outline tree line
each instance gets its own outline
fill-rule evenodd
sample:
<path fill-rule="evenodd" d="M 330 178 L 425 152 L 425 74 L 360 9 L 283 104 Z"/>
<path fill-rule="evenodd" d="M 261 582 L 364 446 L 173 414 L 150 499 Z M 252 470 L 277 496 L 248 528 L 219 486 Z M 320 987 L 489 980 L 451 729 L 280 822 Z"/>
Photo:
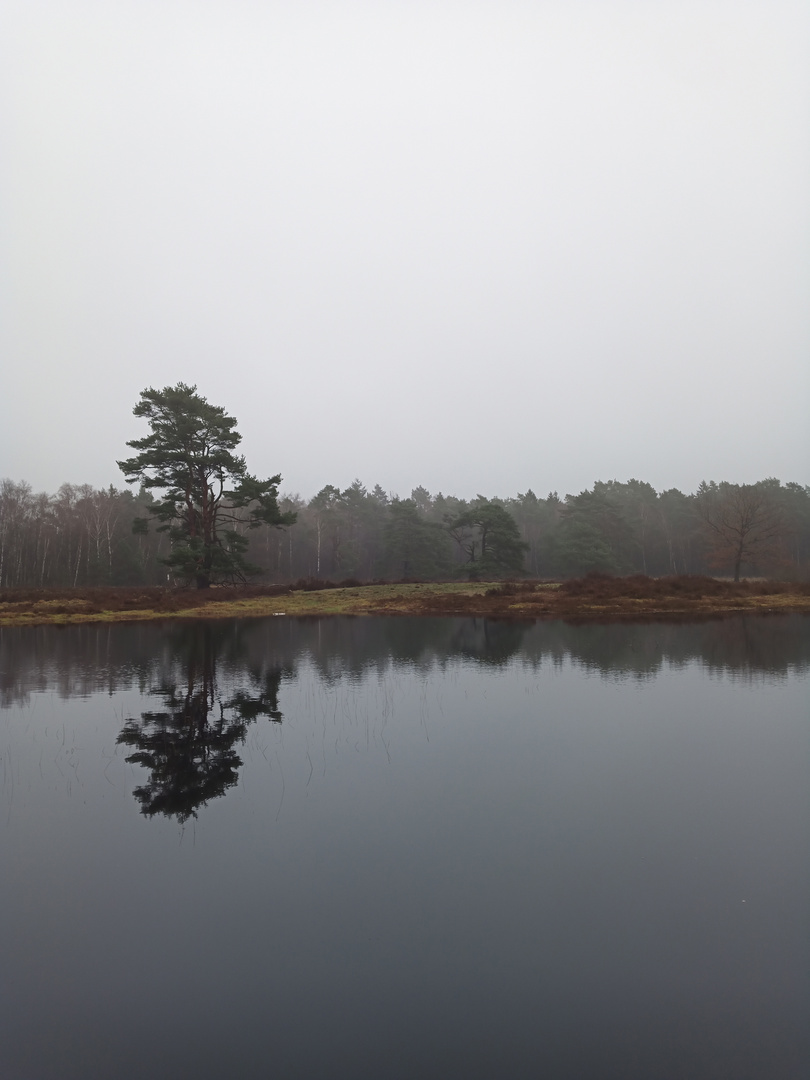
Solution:
<path fill-rule="evenodd" d="M 417 487 L 404 499 L 386 492 L 379 484 L 369 489 L 359 479 L 345 489 L 327 484 L 309 501 L 295 494 L 281 494 L 277 503 L 284 527 L 255 520 L 256 502 L 228 507 L 230 531 L 238 538 L 246 563 L 261 570 L 265 581 L 292 583 L 301 579 L 346 580 L 451 579 L 455 577 L 497 578 L 523 574 L 538 578 L 574 577 L 593 571 L 608 573 L 758 575 L 794 578 L 810 577 L 810 487 L 771 478 L 749 485 L 705 481 L 692 495 L 675 489 L 659 492 L 643 481 L 599 481 L 578 494 L 537 496 L 531 489 L 512 497 L 463 499 Z M 54 494 L 36 493 L 28 483 L 0 480 L 0 586 L 48 587 L 184 583 L 184 564 L 171 561 L 175 541 L 153 512 L 157 501 L 145 486 L 136 491 L 65 484 Z"/>
<path fill-rule="evenodd" d="M 196 387 L 180 384 L 142 391 L 133 415 L 148 421 L 149 435 L 126 443 L 136 453 L 117 463 L 128 483 L 140 485 L 137 491 L 64 484 L 55 495 L 34 492 L 26 482 L 0 481 L 0 586 L 79 586 L 157 584 L 208 586 L 222 582 L 242 582 L 261 574 L 275 582 L 427 579 L 579 576 L 591 572 L 652 575 L 709 573 L 807 577 L 810 546 L 810 488 L 769 478 L 753 485 L 705 482 L 690 496 L 674 488 L 660 493 L 643 480 L 598 482 L 576 495 L 538 497 L 532 490 L 507 498 L 462 499 L 416 487 L 406 499 L 385 492 L 379 484 L 369 491 L 359 479 L 345 489 L 326 484 L 309 502 L 294 494 L 279 495 L 280 474 L 262 481 L 248 472 L 234 418 L 199 394 Z"/>

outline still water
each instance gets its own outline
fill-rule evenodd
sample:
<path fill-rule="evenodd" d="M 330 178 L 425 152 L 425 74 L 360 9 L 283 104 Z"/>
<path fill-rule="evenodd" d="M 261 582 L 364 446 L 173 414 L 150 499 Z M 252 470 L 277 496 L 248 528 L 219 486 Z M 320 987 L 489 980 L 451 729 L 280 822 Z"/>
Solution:
<path fill-rule="evenodd" d="M 308 1078 L 803 1078 L 810 1075 L 810 814 L 808 692 L 810 619 L 762 616 L 688 624 L 607 625 L 525 624 L 469 619 L 297 619 L 0 630 L 0 1076 L 5 1080 L 255 1077 Z"/>

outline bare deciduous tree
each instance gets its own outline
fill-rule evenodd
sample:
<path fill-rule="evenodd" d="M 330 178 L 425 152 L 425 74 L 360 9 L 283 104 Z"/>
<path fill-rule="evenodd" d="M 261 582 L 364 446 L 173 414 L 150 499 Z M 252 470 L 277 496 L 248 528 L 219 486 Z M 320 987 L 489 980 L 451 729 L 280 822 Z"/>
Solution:
<path fill-rule="evenodd" d="M 742 565 L 760 560 L 770 554 L 783 526 L 780 510 L 768 491 L 762 485 L 708 484 L 703 482 L 698 489 L 696 506 L 711 546 L 710 558 L 715 566 L 733 566 L 734 581 L 739 581 Z"/>

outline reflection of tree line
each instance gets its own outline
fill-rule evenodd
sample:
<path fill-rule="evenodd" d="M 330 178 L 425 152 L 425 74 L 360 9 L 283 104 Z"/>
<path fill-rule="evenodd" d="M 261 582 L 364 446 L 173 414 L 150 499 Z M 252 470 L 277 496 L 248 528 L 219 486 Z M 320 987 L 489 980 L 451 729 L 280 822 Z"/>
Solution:
<path fill-rule="evenodd" d="M 126 721 L 116 741 L 133 750 L 125 760 L 147 769 L 147 779 L 133 791 L 144 815 L 174 817 L 183 823 L 197 811 L 238 783 L 242 761 L 236 749 L 246 741 L 249 726 L 262 716 L 281 724 L 278 696 L 282 677 L 293 675 L 292 655 L 278 665 L 267 666 L 267 653 L 251 660 L 249 623 L 233 624 L 196 622 L 185 625 L 172 639 L 175 678 L 162 681 L 157 690 L 163 700 L 163 708 Z M 465 656 L 494 665 L 504 662 L 519 650 L 527 625 L 513 622 L 477 619 L 452 621 L 449 640 L 445 636 L 446 620 L 432 621 L 447 656 Z M 396 620 L 393 627 L 396 647 L 388 643 L 384 656 L 396 656 L 402 661 L 425 650 L 425 620 Z M 224 666 L 237 673 L 239 687 L 226 696 L 220 693 L 217 669 Z M 318 654 L 312 654 L 323 677 L 347 674 L 346 656 L 336 665 L 318 663 Z M 332 631 L 345 629 L 345 620 L 333 620 L 318 628 L 318 640 L 332 639 Z M 368 671 L 370 657 L 356 657 L 348 671 Z M 378 635 L 366 640 L 366 646 L 379 639 Z M 333 651 L 328 647 L 321 655 L 323 659 Z M 350 643 L 343 635 L 344 647 Z"/>
<path fill-rule="evenodd" d="M 161 814 L 183 821 L 196 814 L 199 808 L 237 784 L 242 761 L 235 749 L 245 742 L 250 724 L 263 717 L 280 724 L 283 716 L 278 707 L 278 695 L 282 677 L 292 673 L 276 667 L 243 668 L 241 675 L 242 686 L 227 697 L 221 695 L 216 670 L 224 652 L 233 652 L 234 640 L 227 642 L 227 626 L 224 632 L 221 624 L 195 624 L 185 627 L 174 643 L 185 674 L 182 682 L 167 682 L 158 688 L 165 708 L 142 713 L 139 720 L 128 719 L 116 741 L 136 750 L 125 759 L 148 769 L 148 779 L 133 792 L 146 816 Z"/>
<path fill-rule="evenodd" d="M 291 666 L 307 659 L 322 678 L 362 677 L 370 671 L 382 671 L 404 664 L 426 675 L 436 666 L 464 658 L 494 666 L 505 664 L 516 658 L 530 666 L 569 661 L 606 674 L 625 676 L 652 676 L 666 664 L 678 666 L 697 661 L 718 672 L 777 674 L 810 669 L 810 618 L 799 615 L 780 616 L 735 616 L 711 620 L 637 623 L 625 622 L 578 624 L 555 621 L 532 622 L 479 618 L 319 618 L 262 621 L 243 641 L 248 654 L 257 660 L 270 654 Z"/>
<path fill-rule="evenodd" d="M 743 617 L 687 624 L 592 624 L 532 623 L 487 619 L 338 619 L 189 623 L 173 631 L 169 640 L 173 675 L 158 684 L 164 707 L 126 721 L 117 741 L 134 751 L 125 759 L 147 769 L 147 778 L 134 792 L 144 815 L 166 815 L 184 821 L 237 783 L 242 762 L 237 748 L 245 742 L 250 725 L 263 717 L 277 724 L 283 720 L 277 701 L 283 677 L 293 677 L 298 662 L 307 656 L 325 682 L 405 665 L 427 673 L 438 664 L 459 659 L 499 667 L 517 656 L 529 666 L 570 661 L 607 675 L 652 677 L 666 662 L 678 666 L 697 660 L 718 671 L 784 673 L 790 665 L 808 667 L 810 621 L 797 615 L 774 619 Z M 229 690 L 224 694 L 217 672 L 224 673 Z"/>
<path fill-rule="evenodd" d="M 247 695 L 255 699 L 255 681 L 268 667 L 291 670 L 306 659 L 323 679 L 355 677 L 405 664 L 423 673 L 461 656 L 495 665 L 516 657 L 531 665 L 569 660 L 608 674 L 651 676 L 666 663 L 678 665 L 698 661 L 715 670 L 751 674 L 807 670 L 810 665 L 810 619 L 800 615 L 781 616 L 739 616 L 696 622 L 613 623 L 576 625 L 557 621 L 530 623 L 488 619 L 450 618 L 311 618 L 216 622 L 216 663 L 240 685 L 248 678 Z M 185 658 L 194 653 L 187 639 L 203 632 L 202 623 L 183 627 L 154 624 L 0 629 L 0 707 L 25 703 L 32 692 L 50 690 L 65 698 L 135 688 L 145 692 L 152 686 L 178 686 L 186 679 Z"/>
<path fill-rule="evenodd" d="M 162 706 L 126 721 L 117 741 L 131 750 L 126 760 L 147 769 L 146 779 L 134 792 L 144 815 L 164 814 L 184 821 L 237 783 L 242 762 L 238 752 L 252 724 L 264 718 L 275 724 L 282 721 L 278 700 L 282 679 L 293 677 L 300 665 L 307 664 L 324 683 L 405 668 L 425 676 L 460 659 L 500 667 L 515 659 L 530 667 L 569 662 L 610 676 L 652 677 L 666 664 L 680 666 L 697 662 L 718 673 L 779 676 L 810 668 L 810 617 L 790 616 L 742 616 L 687 623 L 619 623 L 574 625 L 561 622 L 521 622 L 477 618 L 298 618 L 96 627 L 0 629 L 0 707 L 26 703 L 33 692 L 55 690 L 63 698 L 132 689 L 160 694 Z"/>

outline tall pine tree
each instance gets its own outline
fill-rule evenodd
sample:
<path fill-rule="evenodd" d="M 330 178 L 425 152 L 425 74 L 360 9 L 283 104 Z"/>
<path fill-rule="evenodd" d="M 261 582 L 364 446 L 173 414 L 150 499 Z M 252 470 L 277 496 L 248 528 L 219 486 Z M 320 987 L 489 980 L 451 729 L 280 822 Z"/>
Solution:
<path fill-rule="evenodd" d="M 234 453 L 241 440 L 235 419 L 197 393 L 196 387 L 180 383 L 173 387 L 143 390 L 133 415 L 147 419 L 152 433 L 127 443 L 137 454 L 117 463 L 129 482 L 140 481 L 145 488 L 162 493 L 148 509 L 160 521 L 159 530 L 168 531 L 172 551 L 163 561 L 183 579 L 204 588 L 218 582 L 246 581 L 249 576 L 260 571 L 245 560 L 248 542 L 243 530 L 266 525 L 278 527 L 294 523 L 296 515 L 279 511 L 277 497 L 280 474 L 262 481 L 248 473 L 244 457 Z"/>

